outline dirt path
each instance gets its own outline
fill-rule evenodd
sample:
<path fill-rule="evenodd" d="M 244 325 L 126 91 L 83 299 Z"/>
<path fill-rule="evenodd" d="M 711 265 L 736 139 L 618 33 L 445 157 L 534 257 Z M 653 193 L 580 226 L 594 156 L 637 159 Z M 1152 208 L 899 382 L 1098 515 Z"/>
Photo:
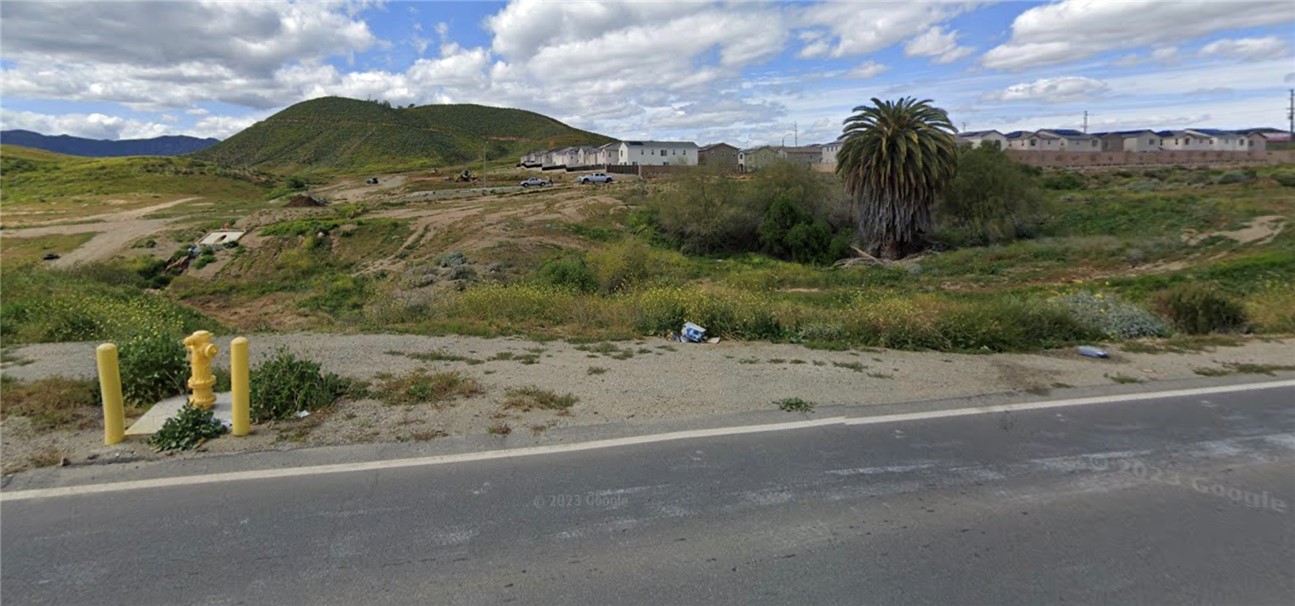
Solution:
<path fill-rule="evenodd" d="M 96 233 L 96 235 L 79 247 L 50 264 L 56 267 L 66 267 L 79 263 L 107 259 L 123 251 L 134 241 L 160 231 L 177 219 L 142 219 L 148 214 L 184 203 L 200 199 L 200 197 L 189 197 L 141 208 L 86 217 L 87 223 L 39 226 L 2 230 L 6 237 L 23 238 L 84 233 Z"/>
<path fill-rule="evenodd" d="M 972 355 L 881 350 L 837 352 L 812 350 L 796 345 L 725 342 L 715 345 L 679 344 L 657 338 L 579 346 L 563 342 L 538 343 L 519 339 L 368 334 L 334 335 L 308 334 L 252 335 L 253 365 L 282 345 L 321 364 L 327 370 L 369 381 L 384 373 L 458 371 L 479 381 L 485 393 L 442 408 L 430 405 L 393 406 L 370 400 L 342 403 L 333 411 L 309 420 L 258 428 L 255 439 L 215 441 L 211 451 L 270 448 L 284 440 L 303 445 L 423 440 L 442 435 L 484 434 L 490 426 L 506 425 L 513 430 L 541 433 L 548 428 L 691 419 L 756 410 L 776 410 L 775 399 L 801 398 L 819 405 L 864 405 L 930 400 L 1008 392 L 1027 392 L 1041 396 L 1065 388 L 1200 377 L 1198 369 L 1225 373 L 1231 364 L 1290 365 L 1295 358 L 1295 340 L 1250 340 L 1239 346 L 1186 354 L 1134 354 L 1113 348 L 1111 360 L 1084 358 L 1069 350 L 1031 354 Z M 53 375 L 94 377 L 94 343 L 26 345 L 12 354 L 31 362 L 3 369 L 4 374 L 23 381 Z M 6 457 L 19 457 L 50 446 L 67 453 L 92 453 L 101 450 L 101 434 L 92 431 L 34 436 L 6 419 L 2 433 Z M 532 386 L 579 398 L 567 415 L 541 410 L 521 412 L 502 406 L 508 390 Z M 422 362 L 405 354 L 435 352 L 462 357 L 458 360 Z M 227 337 L 218 340 L 222 353 L 229 350 Z M 139 456 L 150 456 L 146 447 L 138 446 Z"/>

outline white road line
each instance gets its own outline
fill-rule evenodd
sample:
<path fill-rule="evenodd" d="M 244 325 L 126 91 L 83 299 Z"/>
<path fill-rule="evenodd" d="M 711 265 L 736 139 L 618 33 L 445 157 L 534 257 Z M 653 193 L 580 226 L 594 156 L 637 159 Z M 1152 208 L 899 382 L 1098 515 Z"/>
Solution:
<path fill-rule="evenodd" d="M 295 477 L 427 466 L 583 451 L 688 439 L 793 430 L 834 425 L 862 425 L 1030 410 L 1159 399 L 1291 387 L 1295 387 L 1295 379 L 1249 384 L 1049 401 L 852 418 L 838 417 L 792 422 L 693 430 L 574 443 L 401 459 L 274 469 L 267 469 L 50 488 L 0 492 L 0 502 L 104 493 L 144 489 Z"/>

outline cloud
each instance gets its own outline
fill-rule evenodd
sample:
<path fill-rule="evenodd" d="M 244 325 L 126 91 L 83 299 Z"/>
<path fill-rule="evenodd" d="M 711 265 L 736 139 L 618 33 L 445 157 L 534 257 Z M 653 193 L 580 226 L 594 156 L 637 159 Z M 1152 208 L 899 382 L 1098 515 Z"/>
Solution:
<path fill-rule="evenodd" d="M 1108 91 L 1109 87 L 1105 82 L 1087 77 L 1069 76 L 1065 77 L 1039 79 L 1030 83 L 1022 83 L 1010 86 L 1002 91 L 985 95 L 985 100 L 1008 101 L 1042 101 L 1048 103 L 1061 103 L 1086 100 L 1102 95 Z"/>
<path fill-rule="evenodd" d="M 54 116 L 23 111 L 0 110 L 0 121 L 5 129 L 24 129 L 52 135 L 64 134 L 95 139 L 123 139 L 150 138 L 168 134 L 172 129 L 170 125 L 129 119 L 97 113 L 85 114 L 67 114 Z"/>
<path fill-rule="evenodd" d="M 989 50 L 982 58 L 982 63 L 989 68 L 1014 70 L 1070 62 L 1108 51 L 1151 45 L 1177 44 L 1221 31 L 1295 22 L 1295 3 L 1249 2 L 1185 2 L 1149 0 L 1130 0 L 1122 2 L 1108 2 L 1100 0 L 1063 0 L 1058 2 L 1028 9 L 1014 19 L 1010 41 Z"/>
<path fill-rule="evenodd" d="M 957 44 L 958 33 L 954 31 L 946 33 L 939 27 L 933 27 L 917 37 L 912 39 L 905 45 L 904 52 L 906 56 L 924 56 L 935 57 L 933 62 L 939 64 L 947 64 L 962 58 L 971 53 L 975 49 Z"/>
<path fill-rule="evenodd" d="M 1287 45 L 1285 41 L 1274 36 L 1261 38 L 1226 39 L 1219 40 L 1202 47 L 1199 53 L 1202 57 L 1218 57 L 1241 61 L 1261 61 L 1281 58 L 1286 55 Z"/>
<path fill-rule="evenodd" d="M 884 72 L 888 69 L 885 65 L 880 64 L 874 61 L 869 61 L 846 73 L 847 77 L 858 79 L 868 79 L 876 76 Z"/>
<path fill-rule="evenodd" d="M 916 2 L 898 4 L 884 3 L 827 2 L 808 6 L 800 13 L 800 22 L 803 26 L 828 28 L 837 43 L 826 54 L 835 57 L 861 55 L 877 51 L 929 30 L 934 26 L 952 18 L 965 9 L 964 5 Z"/>

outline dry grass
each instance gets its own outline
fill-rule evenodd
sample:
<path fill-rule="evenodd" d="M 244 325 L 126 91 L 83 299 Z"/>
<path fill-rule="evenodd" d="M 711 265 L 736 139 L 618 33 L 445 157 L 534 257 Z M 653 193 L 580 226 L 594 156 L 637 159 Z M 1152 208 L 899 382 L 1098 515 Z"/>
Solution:
<path fill-rule="evenodd" d="M 0 399 L 0 417 L 19 416 L 28 418 L 33 429 L 44 430 L 78 427 L 93 423 L 95 409 L 99 404 L 98 387 L 95 381 L 52 377 L 32 382 L 19 382 L 7 380 L 3 382 L 3 395 Z"/>
<path fill-rule="evenodd" d="M 484 390 L 475 379 L 458 371 L 429 373 L 423 370 L 417 370 L 402 376 L 382 378 L 370 391 L 373 396 L 387 404 L 396 405 L 430 404 L 438 405 L 460 398 L 483 394 Z"/>
<path fill-rule="evenodd" d="M 571 393 L 560 395 L 552 391 L 543 389 L 533 386 L 528 387 L 508 389 L 502 404 L 505 409 L 519 410 L 523 412 L 535 409 L 550 410 L 567 410 L 578 402 L 578 398 Z"/>

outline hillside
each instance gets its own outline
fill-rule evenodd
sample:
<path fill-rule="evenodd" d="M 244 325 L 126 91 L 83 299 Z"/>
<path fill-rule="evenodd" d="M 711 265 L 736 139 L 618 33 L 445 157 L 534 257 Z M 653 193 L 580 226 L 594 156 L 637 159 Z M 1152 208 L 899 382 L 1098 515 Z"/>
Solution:
<path fill-rule="evenodd" d="M 511 159 L 538 148 L 583 144 L 597 145 L 611 141 L 608 137 L 572 128 L 556 120 L 529 111 L 473 105 L 433 105 L 398 109 L 373 102 L 334 97 L 310 100 L 292 106 L 199 153 L 195 157 L 231 165 L 286 172 L 307 170 L 384 171 L 437 167 L 480 161 L 483 151 L 487 160 Z"/>
<path fill-rule="evenodd" d="M 0 142 L 10 145 L 14 145 L 69 155 L 90 157 L 155 156 L 167 156 L 185 154 L 201 150 L 218 143 L 218 139 L 211 138 L 203 139 L 186 136 L 165 136 L 147 139 L 111 140 L 98 140 L 64 135 L 52 136 L 24 130 L 0 130 Z"/>
<path fill-rule="evenodd" d="M 45 206 L 62 199 L 91 200 L 129 195 L 150 196 L 177 194 L 201 195 L 214 199 L 259 199 L 271 177 L 254 171 L 227 167 L 189 157 L 142 157 L 92 158 L 61 154 L 6 144 L 0 146 L 0 186 L 3 190 L 6 210 L 13 212 L 16 205 L 31 203 Z"/>

